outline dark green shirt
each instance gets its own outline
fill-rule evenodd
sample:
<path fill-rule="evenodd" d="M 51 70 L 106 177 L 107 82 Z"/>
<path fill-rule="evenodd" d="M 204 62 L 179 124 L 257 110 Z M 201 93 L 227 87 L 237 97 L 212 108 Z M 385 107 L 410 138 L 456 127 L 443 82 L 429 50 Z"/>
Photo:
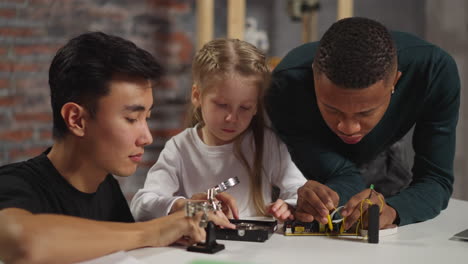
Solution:
<path fill-rule="evenodd" d="M 386 202 L 398 212 L 401 225 L 427 220 L 439 214 L 441 210 L 446 208 L 453 189 L 453 164 L 455 149 L 456 128 L 460 101 L 460 82 L 456 65 L 451 56 L 438 47 L 407 33 L 392 32 L 398 51 L 398 68 L 402 75 L 397 84 L 388 109 L 376 127 L 357 144 L 346 144 L 330 130 L 323 119 L 317 106 L 313 79 L 312 64 L 318 43 L 308 43 L 294 49 L 286 56 L 273 72 L 272 86 L 266 95 L 267 109 L 274 128 L 287 145 L 294 161 L 307 178 L 324 183 L 340 195 L 340 204 L 344 204 L 351 197 L 366 188 L 357 166 L 370 161 L 378 154 L 400 139 L 414 126 L 413 143 L 415 154 L 412 179 L 409 186 L 391 197 L 386 197 Z"/>

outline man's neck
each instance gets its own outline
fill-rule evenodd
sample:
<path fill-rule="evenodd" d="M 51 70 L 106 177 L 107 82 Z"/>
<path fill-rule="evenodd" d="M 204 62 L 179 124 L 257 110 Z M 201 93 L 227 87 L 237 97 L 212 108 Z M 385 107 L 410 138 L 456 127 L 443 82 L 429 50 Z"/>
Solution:
<path fill-rule="evenodd" d="M 47 156 L 59 173 L 73 186 L 80 191 L 86 193 L 92 193 L 96 192 L 98 187 L 105 179 L 108 173 L 97 168 L 88 158 L 87 151 L 83 149 L 83 145 L 69 138 L 67 138 L 55 142 Z"/>

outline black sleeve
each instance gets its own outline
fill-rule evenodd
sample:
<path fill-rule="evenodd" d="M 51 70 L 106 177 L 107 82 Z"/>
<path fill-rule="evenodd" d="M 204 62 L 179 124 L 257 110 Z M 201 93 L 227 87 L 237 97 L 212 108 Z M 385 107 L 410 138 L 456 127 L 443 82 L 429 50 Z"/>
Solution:
<path fill-rule="evenodd" d="M 398 211 L 400 219 L 400 226 L 433 218 L 446 208 L 453 190 L 453 184 L 454 180 L 453 169 L 456 141 L 456 129 L 460 104 L 460 81 L 456 64 L 449 54 L 440 51 L 432 69 L 429 87 L 430 94 L 425 104 L 428 106 L 417 123 L 413 137 L 413 144 L 415 152 L 413 171 L 413 180 L 410 186 L 397 195 L 388 198 L 386 202 Z"/>
<path fill-rule="evenodd" d="M 2 184 L 0 186 L 0 210 L 8 208 L 19 208 L 35 213 L 39 212 L 41 208 L 39 200 L 34 190 L 33 186 L 22 178 L 17 175 L 6 174 L 0 171 L 0 180 Z"/>

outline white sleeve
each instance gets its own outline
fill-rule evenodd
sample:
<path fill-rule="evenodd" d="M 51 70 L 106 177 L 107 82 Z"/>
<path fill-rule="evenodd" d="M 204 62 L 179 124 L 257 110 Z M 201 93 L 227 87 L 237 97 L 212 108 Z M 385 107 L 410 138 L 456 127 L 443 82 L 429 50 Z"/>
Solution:
<path fill-rule="evenodd" d="M 285 144 L 271 131 L 268 136 L 264 138 L 268 140 L 267 145 L 270 149 L 265 152 L 272 157 L 268 160 L 272 163 L 268 164 L 270 167 L 271 183 L 280 189 L 279 199 L 283 200 L 291 206 L 295 207 L 297 203 L 297 190 L 305 184 L 307 180 L 292 160 L 289 152 Z"/>
<path fill-rule="evenodd" d="M 185 197 L 181 196 L 174 196 L 179 192 L 180 186 L 179 176 L 181 173 L 182 162 L 173 139 L 167 142 L 157 161 L 148 172 L 144 187 L 135 194 L 131 202 L 130 207 L 132 213 L 136 221 L 144 221 L 168 215 L 169 211 L 176 200 Z"/>

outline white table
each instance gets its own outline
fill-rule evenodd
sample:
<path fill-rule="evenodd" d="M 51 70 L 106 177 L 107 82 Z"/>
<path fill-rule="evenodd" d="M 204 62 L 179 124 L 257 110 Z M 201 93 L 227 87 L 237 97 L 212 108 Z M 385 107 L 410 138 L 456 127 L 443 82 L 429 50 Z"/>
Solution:
<path fill-rule="evenodd" d="M 350 263 L 370 264 L 393 263 L 432 263 L 437 264 L 468 263 L 468 241 L 463 241 L 451 239 L 454 234 L 468 228 L 468 201 L 451 199 L 448 208 L 434 219 L 425 222 L 399 227 L 396 234 L 380 238 L 379 244 L 370 244 L 365 241 L 346 238 L 339 238 L 316 236 L 291 237 L 280 234 L 273 234 L 271 238 L 263 243 L 218 240 L 219 243 L 225 244 L 226 249 L 215 254 L 191 253 L 181 247 L 147 248 L 133 250 L 126 253 L 144 263 L 190 263 L 202 260 L 215 262 L 242 263 L 319 263 L 330 264 L 337 263 L 341 264 Z"/>

